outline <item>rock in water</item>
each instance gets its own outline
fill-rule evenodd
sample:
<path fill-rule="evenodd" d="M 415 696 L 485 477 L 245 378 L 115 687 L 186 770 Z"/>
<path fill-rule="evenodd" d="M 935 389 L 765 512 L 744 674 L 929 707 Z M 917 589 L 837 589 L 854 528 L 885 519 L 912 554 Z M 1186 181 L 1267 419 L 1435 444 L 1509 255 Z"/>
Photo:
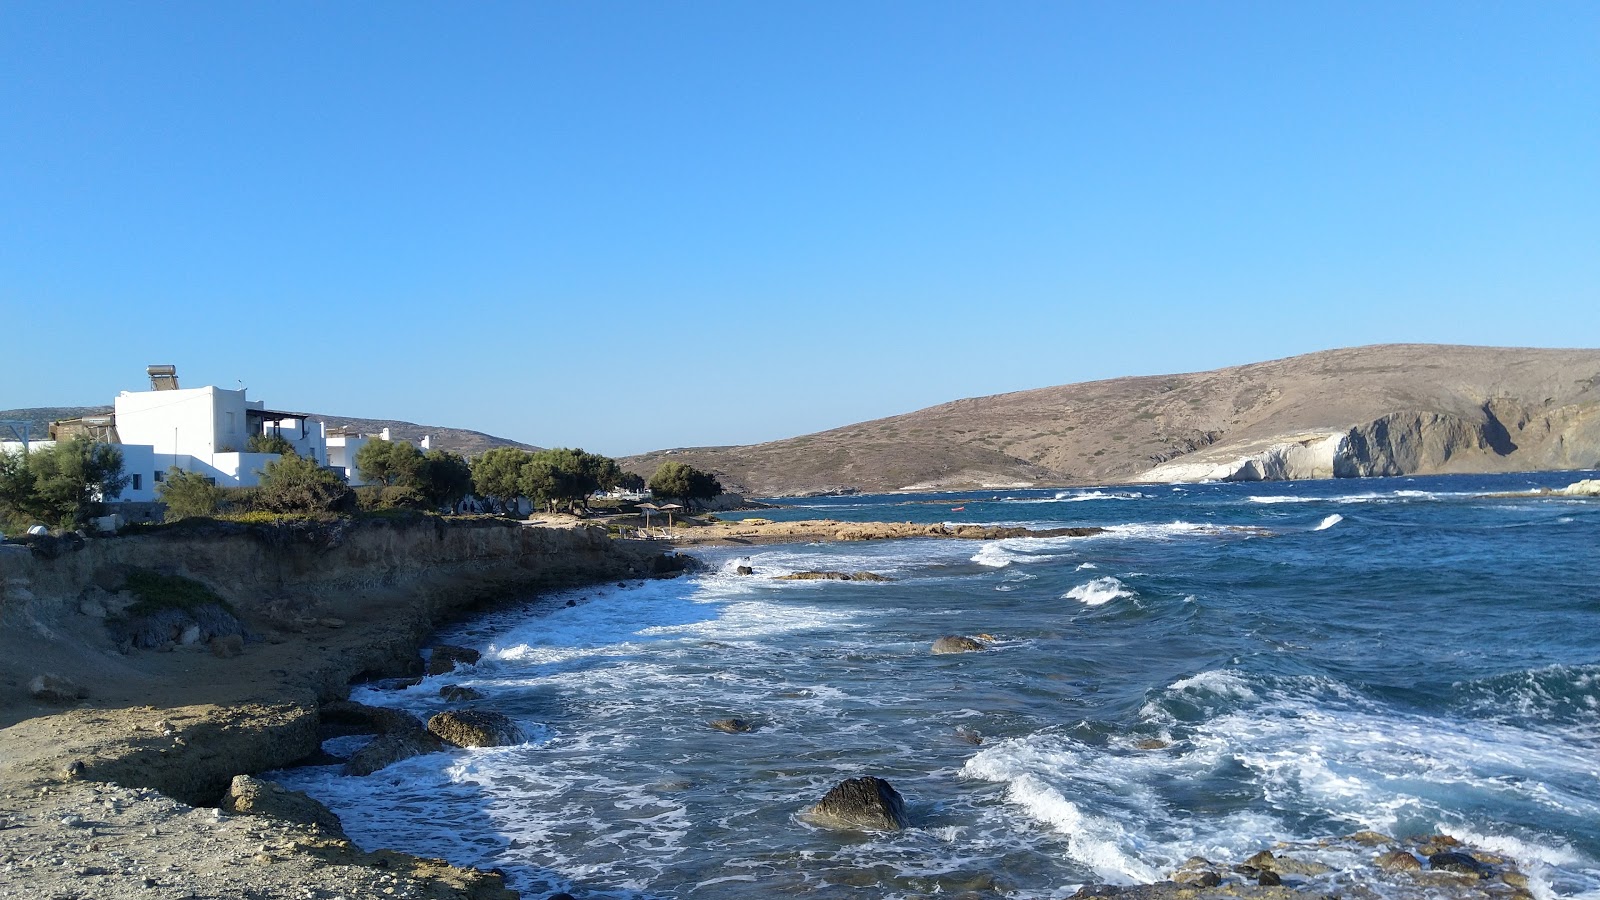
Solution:
<path fill-rule="evenodd" d="M 427 730 L 449 744 L 464 748 L 505 746 L 524 742 L 526 738 L 519 727 L 503 714 L 484 710 L 459 710 L 439 713 L 428 720 Z"/>
<path fill-rule="evenodd" d="M 957 635 L 941 636 L 933 642 L 932 653 L 938 655 L 983 651 L 988 649 L 984 643 L 969 637 Z"/>
<path fill-rule="evenodd" d="M 438 690 L 440 697 L 449 702 L 466 702 L 484 699 L 486 695 L 476 689 L 461 685 L 445 685 Z"/>
<path fill-rule="evenodd" d="M 843 781 L 835 786 L 816 804 L 803 811 L 803 815 L 814 823 L 826 827 L 850 830 L 895 831 L 908 827 L 903 798 L 887 781 L 872 775 Z"/>
<path fill-rule="evenodd" d="M 753 724 L 747 720 L 739 718 L 725 718 L 713 720 L 708 723 L 711 728 L 728 733 L 744 733 L 753 730 Z"/>
<path fill-rule="evenodd" d="M 417 726 L 413 729 L 392 731 L 379 736 L 352 755 L 343 766 L 343 774 L 357 776 L 369 775 L 399 761 L 443 749 L 444 743 L 433 734 Z"/>
<path fill-rule="evenodd" d="M 735 571 L 737 575 L 744 576 L 751 576 L 755 574 L 754 569 L 747 565 L 741 565 L 736 567 Z"/>
<path fill-rule="evenodd" d="M 480 653 L 473 649 L 449 645 L 437 645 L 431 648 L 427 674 L 432 675 L 439 675 L 448 673 L 454 670 L 458 664 L 472 665 L 479 661 Z"/>
<path fill-rule="evenodd" d="M 773 580 L 783 581 L 798 580 L 824 580 L 874 582 L 885 582 L 893 580 L 884 576 L 870 572 L 847 573 L 834 571 L 803 571 L 777 577 Z"/>
<path fill-rule="evenodd" d="M 223 799 L 222 808 L 233 813 L 266 816 L 290 822 L 319 827 L 329 833 L 343 837 L 344 833 L 339 818 L 320 802 L 301 792 L 289 790 L 274 782 L 255 778 L 247 775 L 238 775 L 232 780 L 228 793 Z"/>

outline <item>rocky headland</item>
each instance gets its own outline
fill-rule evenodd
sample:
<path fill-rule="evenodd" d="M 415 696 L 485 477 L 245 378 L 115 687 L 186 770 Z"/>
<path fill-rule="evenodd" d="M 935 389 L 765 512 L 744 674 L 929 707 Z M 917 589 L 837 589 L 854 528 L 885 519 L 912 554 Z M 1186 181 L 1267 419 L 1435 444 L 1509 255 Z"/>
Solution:
<path fill-rule="evenodd" d="M 1018 538 L 1083 537 L 1101 533 L 1106 529 L 1098 527 L 1073 527 L 1042 529 L 1018 527 L 880 522 L 848 522 L 828 519 L 779 522 L 758 518 L 739 521 L 686 525 L 673 533 L 672 543 L 683 546 L 786 543 L 801 541 L 838 541 L 847 542 L 918 538 L 966 540 L 994 540 Z"/>
<path fill-rule="evenodd" d="M 1505 348 L 1404 344 L 1340 349 L 1198 373 L 1120 378 L 959 400 L 910 413 L 757 445 L 664 450 L 622 460 L 625 466 L 647 476 L 664 460 L 677 460 L 716 473 L 726 488 L 759 497 L 846 492 L 879 492 L 1213 480 L 1269 480 L 1423 474 L 1585 469 L 1600 466 L 1600 350 Z"/>
<path fill-rule="evenodd" d="M 510 898 L 499 876 L 384 851 L 369 853 L 352 846 L 326 817 L 284 814 L 285 803 L 238 803 L 236 777 L 286 766 L 316 754 L 323 735 L 351 714 L 338 706 L 353 680 L 422 674 L 421 644 L 440 624 L 492 604 L 586 583 L 649 577 L 679 565 L 655 547 L 609 538 L 600 527 L 534 528 L 500 520 L 426 520 L 247 525 L 216 523 L 153 534 L 0 549 L 0 872 L 0 897 L 365 897 Z M 472 727 L 493 729 L 494 722 L 441 723 L 447 739 Z M 169 590 L 166 604 L 139 594 L 152 586 Z M 314 800 L 289 797 L 288 809 L 316 809 Z M 282 800 L 270 785 L 254 794 Z"/>

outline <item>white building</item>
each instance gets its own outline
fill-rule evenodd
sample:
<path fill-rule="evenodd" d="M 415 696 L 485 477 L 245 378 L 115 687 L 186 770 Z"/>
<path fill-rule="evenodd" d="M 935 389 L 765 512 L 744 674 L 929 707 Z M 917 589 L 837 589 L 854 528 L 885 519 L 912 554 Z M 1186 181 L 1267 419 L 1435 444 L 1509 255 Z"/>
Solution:
<path fill-rule="evenodd" d="M 149 479 L 159 483 L 168 467 L 204 474 L 223 487 L 256 486 L 266 463 L 279 458 L 277 453 L 248 452 L 248 440 L 257 435 L 276 435 L 285 438 L 300 456 L 322 464 L 327 462 L 327 447 L 321 422 L 311 422 L 308 414 L 266 409 L 263 401 L 248 401 L 245 389 L 229 390 L 212 386 L 190 389 L 177 389 L 175 376 L 168 372 L 171 386 L 147 391 L 123 391 L 114 401 L 114 431 L 127 459 L 129 446 L 149 446 L 152 456 Z M 152 383 L 161 384 L 154 369 L 171 367 L 152 367 Z M 143 474 L 125 461 L 125 472 Z"/>

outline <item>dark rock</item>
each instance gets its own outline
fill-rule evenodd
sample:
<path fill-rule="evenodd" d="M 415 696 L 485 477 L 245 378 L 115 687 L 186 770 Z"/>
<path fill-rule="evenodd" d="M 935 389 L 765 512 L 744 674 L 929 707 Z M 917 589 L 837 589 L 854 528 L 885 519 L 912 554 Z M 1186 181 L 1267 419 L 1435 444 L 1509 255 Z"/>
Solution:
<path fill-rule="evenodd" d="M 344 733 L 400 733 L 424 730 L 422 722 L 410 713 L 396 709 L 370 706 L 352 701 L 334 701 L 322 705 L 319 709 L 319 721 L 323 726 L 336 725 L 345 726 Z"/>
<path fill-rule="evenodd" d="M 246 775 L 239 775 L 233 779 L 222 803 L 223 810 L 234 813 L 265 816 L 285 821 L 317 827 L 331 834 L 343 837 L 344 833 L 338 817 L 324 805 L 302 792 L 289 790 L 274 782 L 259 779 Z"/>
<path fill-rule="evenodd" d="M 724 718 L 711 721 L 707 723 L 711 728 L 728 733 L 743 733 L 752 731 L 754 727 L 748 720 L 737 718 Z"/>
<path fill-rule="evenodd" d="M 1277 886 L 1282 884 L 1282 878 L 1275 872 L 1268 870 L 1259 872 L 1257 878 L 1257 884 L 1263 886 Z"/>
<path fill-rule="evenodd" d="M 1446 851 L 1432 854 L 1428 857 L 1429 869 L 1472 875 L 1482 878 L 1488 878 L 1493 872 L 1492 867 L 1481 862 L 1468 853 L 1457 851 Z"/>
<path fill-rule="evenodd" d="M 449 702 L 464 702 L 480 700 L 486 697 L 482 692 L 470 687 L 459 685 L 445 685 L 438 690 L 440 697 Z"/>
<path fill-rule="evenodd" d="M 219 658 L 232 658 L 242 655 L 244 643 L 242 635 L 233 634 L 213 637 L 209 643 L 212 654 Z"/>
<path fill-rule="evenodd" d="M 1421 870 L 1421 862 L 1412 854 L 1402 849 L 1394 849 L 1376 858 L 1374 862 L 1380 869 L 1390 872 L 1417 871 Z"/>
<path fill-rule="evenodd" d="M 467 665 L 476 664 L 481 657 L 480 653 L 473 649 L 449 645 L 437 645 L 431 648 L 427 671 L 427 675 L 439 675 L 448 673 L 454 670 L 458 664 Z"/>
<path fill-rule="evenodd" d="M 1195 870 L 1193 871 L 1180 871 L 1173 874 L 1171 880 L 1176 883 L 1194 887 L 1214 887 L 1220 885 L 1222 881 L 1221 875 L 1214 870 Z"/>
<path fill-rule="evenodd" d="M 737 575 L 744 576 L 750 576 L 756 574 L 752 567 L 745 565 L 741 565 L 736 567 L 735 571 Z"/>
<path fill-rule="evenodd" d="M 459 710 L 439 713 L 428 720 L 427 729 L 444 741 L 459 747 L 488 747 L 503 746 L 521 743 L 527 740 L 520 728 L 505 715 L 487 710 Z"/>
<path fill-rule="evenodd" d="M 1177 870 L 1171 874 L 1170 880 L 1175 883 L 1191 887 L 1214 887 L 1221 884 L 1222 877 L 1213 863 L 1202 857 L 1197 856 L 1189 859 Z"/>
<path fill-rule="evenodd" d="M 885 780 L 871 775 L 847 780 L 836 785 L 816 804 L 804 810 L 803 815 L 816 824 L 826 827 L 851 830 L 890 831 L 903 829 L 909 825 L 901 795 Z"/>
<path fill-rule="evenodd" d="M 872 582 L 887 582 L 893 579 L 870 572 L 847 573 L 834 571 L 805 571 L 777 577 L 773 580 L 826 580 Z"/>
<path fill-rule="evenodd" d="M 956 728 L 954 732 L 957 739 L 969 744 L 976 746 L 982 744 L 984 740 L 983 736 L 977 731 L 973 729 L 962 726 Z"/>
<path fill-rule="evenodd" d="M 358 776 L 368 775 L 399 761 L 416 756 L 439 751 L 444 748 L 444 743 L 420 726 L 410 730 L 398 730 L 381 735 L 352 755 L 343 766 L 343 774 Z"/>
<path fill-rule="evenodd" d="M 33 677 L 28 684 L 29 695 L 42 702 L 57 704 L 70 704 L 88 696 L 88 692 L 85 688 L 69 678 L 47 673 Z"/>
<path fill-rule="evenodd" d="M 984 643 L 969 637 L 957 635 L 941 636 L 933 642 L 932 653 L 938 655 L 953 654 L 983 651 L 988 649 Z"/>
<path fill-rule="evenodd" d="M 1148 738 L 1138 741 L 1135 745 L 1137 749 L 1144 750 L 1156 750 L 1165 749 L 1171 746 L 1170 742 L 1157 738 Z"/>

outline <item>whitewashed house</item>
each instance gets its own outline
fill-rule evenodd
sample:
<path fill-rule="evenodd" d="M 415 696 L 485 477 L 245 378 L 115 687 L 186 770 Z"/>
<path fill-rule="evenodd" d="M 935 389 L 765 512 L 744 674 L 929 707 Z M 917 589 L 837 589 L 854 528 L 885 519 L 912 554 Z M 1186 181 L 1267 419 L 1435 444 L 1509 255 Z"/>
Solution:
<path fill-rule="evenodd" d="M 255 487 L 267 462 L 278 459 L 278 454 L 247 451 L 251 436 L 276 435 L 285 438 L 300 456 L 325 465 L 328 458 L 322 423 L 312 422 L 307 414 L 267 409 L 262 401 L 248 401 L 245 389 L 229 390 L 211 386 L 189 389 L 179 389 L 172 367 L 151 367 L 152 391 L 123 391 L 114 400 L 114 431 L 127 459 L 127 446 L 151 447 L 153 468 L 149 477 L 159 483 L 169 466 L 206 475 L 223 487 Z M 137 471 L 125 461 L 124 470 L 131 475 Z"/>

